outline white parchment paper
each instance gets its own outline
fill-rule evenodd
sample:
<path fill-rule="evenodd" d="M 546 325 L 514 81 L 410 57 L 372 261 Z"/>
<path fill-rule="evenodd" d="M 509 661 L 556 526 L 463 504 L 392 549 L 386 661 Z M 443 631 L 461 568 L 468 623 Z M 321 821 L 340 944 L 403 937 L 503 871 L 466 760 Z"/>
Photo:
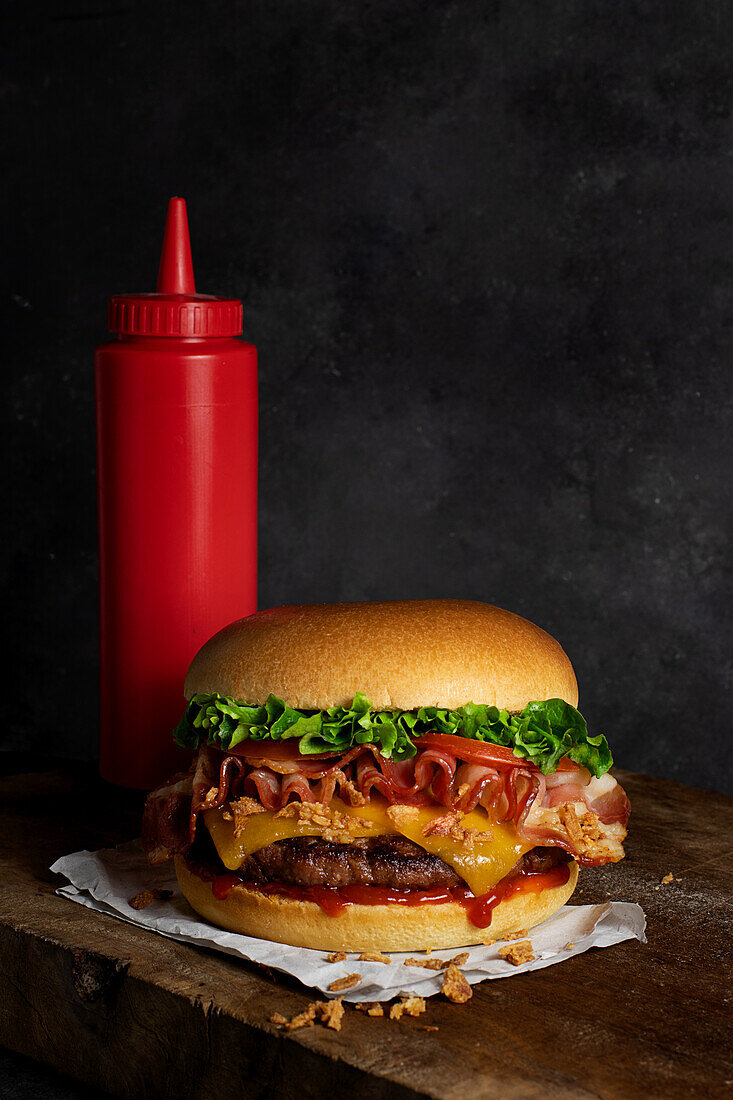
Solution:
<path fill-rule="evenodd" d="M 70 884 L 59 887 L 57 893 L 85 906 L 177 940 L 213 949 L 279 970 L 330 997 L 328 985 L 347 974 L 360 973 L 361 983 L 340 994 L 348 1001 L 388 1000 L 404 990 L 428 997 L 441 991 L 443 973 L 404 965 L 406 957 L 426 958 L 425 952 L 391 953 L 391 964 L 358 961 L 358 954 L 347 955 L 346 962 L 328 963 L 324 952 L 285 945 L 221 930 L 197 915 L 181 895 L 171 863 L 149 867 L 138 841 L 113 849 L 77 852 L 57 860 L 50 869 L 65 876 Z M 470 957 L 461 968 L 471 985 L 485 979 L 502 978 L 550 966 L 595 947 L 606 947 L 633 938 L 645 943 L 645 915 L 639 904 L 612 902 L 596 905 L 566 905 L 549 920 L 529 931 L 536 960 L 516 966 L 499 957 L 498 951 L 502 944 L 434 951 L 432 957 L 449 959 L 464 949 Z M 171 900 L 156 901 L 138 912 L 128 904 L 137 893 L 154 888 L 174 890 Z"/>

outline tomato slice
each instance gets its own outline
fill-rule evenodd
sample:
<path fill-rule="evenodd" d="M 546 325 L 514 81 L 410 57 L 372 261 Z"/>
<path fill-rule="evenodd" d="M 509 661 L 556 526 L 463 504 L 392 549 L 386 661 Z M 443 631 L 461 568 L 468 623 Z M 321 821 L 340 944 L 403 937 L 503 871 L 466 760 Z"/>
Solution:
<path fill-rule="evenodd" d="M 455 735 L 430 732 L 415 738 L 415 743 L 418 748 L 444 748 L 454 756 L 468 762 L 490 766 L 521 767 L 536 771 L 540 770 L 528 759 L 515 755 L 512 749 L 487 742 L 483 742 Z M 564 756 L 558 763 L 557 771 L 573 771 L 579 767 Z"/>
<path fill-rule="evenodd" d="M 430 748 L 445 749 L 453 755 L 468 762 L 490 766 L 502 765 L 507 766 L 533 766 L 523 758 L 516 756 L 510 748 L 455 735 L 430 732 L 415 738 L 415 743 L 418 748 Z"/>

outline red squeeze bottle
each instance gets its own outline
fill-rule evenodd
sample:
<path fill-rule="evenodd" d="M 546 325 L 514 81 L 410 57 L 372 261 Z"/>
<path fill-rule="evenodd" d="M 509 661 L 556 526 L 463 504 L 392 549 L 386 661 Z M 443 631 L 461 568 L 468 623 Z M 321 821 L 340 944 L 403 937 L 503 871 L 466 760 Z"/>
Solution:
<path fill-rule="evenodd" d="M 118 338 L 97 348 L 95 357 L 100 571 L 100 769 L 103 779 L 124 786 L 149 789 L 181 766 L 186 756 L 173 746 L 171 732 L 184 710 L 183 683 L 188 664 L 200 646 L 226 623 L 256 611 L 257 369 L 256 347 L 236 338 L 242 331 L 242 305 L 239 300 L 195 294 L 185 200 L 170 199 L 156 293 L 112 297 L 107 326 Z"/>

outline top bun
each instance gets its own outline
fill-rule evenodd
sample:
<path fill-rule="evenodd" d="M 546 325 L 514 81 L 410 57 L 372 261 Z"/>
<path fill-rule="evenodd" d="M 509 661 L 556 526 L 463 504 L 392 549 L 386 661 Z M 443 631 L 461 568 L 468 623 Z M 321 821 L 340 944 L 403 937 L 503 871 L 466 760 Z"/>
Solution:
<path fill-rule="evenodd" d="M 198 693 L 216 693 L 250 704 L 263 704 L 271 692 L 291 707 L 317 710 L 350 705 L 357 691 L 365 694 L 374 709 L 415 709 L 426 705 L 453 709 L 471 702 L 498 706 L 515 713 L 532 701 L 558 697 L 577 706 L 577 684 L 572 666 L 560 645 L 543 630 L 517 615 L 482 602 L 445 599 L 287 606 L 261 611 L 231 624 L 212 637 L 195 656 L 187 673 L 184 690 L 187 699 Z"/>

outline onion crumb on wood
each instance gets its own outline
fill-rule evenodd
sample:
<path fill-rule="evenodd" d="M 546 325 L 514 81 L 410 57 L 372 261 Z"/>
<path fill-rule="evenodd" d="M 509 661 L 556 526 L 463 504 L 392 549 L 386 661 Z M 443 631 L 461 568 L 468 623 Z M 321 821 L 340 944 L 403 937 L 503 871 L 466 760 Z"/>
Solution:
<path fill-rule="evenodd" d="M 445 972 L 441 991 L 446 998 L 452 1002 L 459 1004 L 466 1003 L 473 995 L 470 985 L 462 972 L 455 964 L 451 964 Z"/>
<path fill-rule="evenodd" d="M 389 1012 L 389 1019 L 400 1019 L 403 1014 L 413 1017 L 416 1017 L 426 1012 L 425 999 L 417 995 L 402 996 L 401 1001 L 392 1005 Z"/>
<path fill-rule="evenodd" d="M 355 1010 L 364 1012 L 370 1016 L 379 1017 L 383 1016 L 384 1012 L 382 1004 L 379 1002 L 360 1002 L 355 1005 Z"/>
<path fill-rule="evenodd" d="M 341 1023 L 344 1013 L 343 998 L 337 998 L 329 1001 L 318 1001 L 310 1003 L 305 1010 L 289 1019 L 280 1013 L 274 1013 L 270 1018 L 270 1022 L 284 1028 L 288 1032 L 313 1025 L 318 1022 L 333 1030 L 341 1031 Z"/>

